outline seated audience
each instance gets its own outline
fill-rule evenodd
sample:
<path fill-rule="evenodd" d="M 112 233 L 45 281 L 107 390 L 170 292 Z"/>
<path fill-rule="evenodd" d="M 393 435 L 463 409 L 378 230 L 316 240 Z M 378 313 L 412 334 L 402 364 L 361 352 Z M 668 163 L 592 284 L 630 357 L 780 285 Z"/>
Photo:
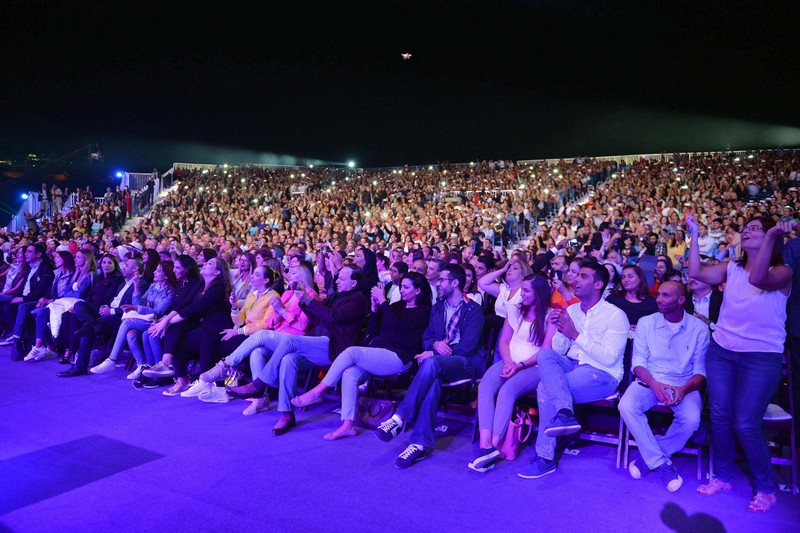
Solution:
<path fill-rule="evenodd" d="M 525 478 L 538 478 L 556 471 L 555 451 L 556 437 L 580 431 L 581 427 L 574 416 L 574 404 L 587 403 L 608 397 L 616 390 L 623 376 L 623 356 L 630 326 L 624 312 L 601 298 L 608 280 L 608 271 L 593 260 L 583 259 L 580 263 L 580 271 L 574 282 L 574 292 L 581 302 L 571 305 L 564 311 L 552 311 L 550 318 L 557 330 L 553 340 L 553 351 L 542 350 L 537 361 L 540 380 L 537 390 L 539 406 L 539 428 L 535 445 L 536 456 L 518 476 Z"/>
<path fill-rule="evenodd" d="M 553 336 L 556 330 L 553 322 L 548 320 L 550 309 L 550 288 L 547 278 L 541 274 L 526 276 L 520 289 L 521 301 L 517 309 L 508 313 L 497 345 L 502 359 L 490 367 L 483 376 L 479 385 L 478 404 L 478 415 L 480 446 L 478 457 L 467 466 L 473 470 L 484 472 L 493 466 L 501 454 L 497 448 L 508 427 L 517 399 L 536 390 L 539 383 L 537 356 L 541 349 L 551 349 Z"/>
<path fill-rule="evenodd" d="M 420 366 L 403 401 L 394 414 L 380 425 L 377 431 L 378 437 L 387 442 L 396 436 L 406 422 L 413 425 L 411 443 L 398 457 L 395 463 L 396 468 L 403 469 L 409 467 L 430 454 L 434 444 L 434 427 L 442 384 L 461 379 L 475 379 L 485 371 L 485 365 L 482 333 L 484 321 L 482 310 L 478 304 L 466 300 L 463 292 L 466 279 L 464 271 L 460 266 L 449 264 L 443 267 L 437 285 L 439 299 L 433 307 L 429 323 L 423 337 L 422 352 L 414 357 Z"/>
<path fill-rule="evenodd" d="M 633 344 L 632 369 L 636 379 L 626 390 L 619 404 L 619 411 L 635 440 L 641 455 L 627 466 L 633 479 L 639 479 L 651 471 L 657 470 L 661 481 L 671 493 L 678 490 L 683 481 L 670 457 L 682 449 L 699 426 L 702 406 L 701 386 L 705 383 L 705 355 L 708 345 L 708 329 L 700 320 L 684 311 L 686 288 L 680 282 L 670 281 L 660 284 L 657 297 L 658 312 L 641 318 L 636 329 Z M 658 404 L 666 405 L 674 412 L 674 420 L 664 436 L 655 436 L 649 427 L 646 412 Z"/>
<path fill-rule="evenodd" d="M 381 288 L 372 287 L 372 306 L 374 327 L 379 331 L 367 347 L 352 346 L 344 350 L 334 361 L 320 384 L 304 394 L 292 400 L 292 404 L 297 407 L 304 407 L 320 400 L 325 391 L 342 381 L 341 426 L 323 437 L 328 441 L 356 435 L 355 421 L 358 386 L 371 375 L 385 376 L 399 373 L 421 351 L 423 334 L 431 316 L 429 284 L 419 273 L 409 273 L 402 277 L 400 290 L 402 297 L 400 302 L 389 304 Z"/>

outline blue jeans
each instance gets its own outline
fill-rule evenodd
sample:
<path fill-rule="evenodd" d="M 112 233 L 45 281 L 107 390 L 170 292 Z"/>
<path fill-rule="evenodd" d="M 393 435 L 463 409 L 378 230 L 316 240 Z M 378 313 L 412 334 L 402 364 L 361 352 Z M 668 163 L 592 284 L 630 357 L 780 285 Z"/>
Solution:
<path fill-rule="evenodd" d="M 148 365 L 153 366 L 162 360 L 164 352 L 164 348 L 163 339 L 154 337 L 146 331 L 142 333 L 142 342 L 145 354 L 145 358 Z"/>
<path fill-rule="evenodd" d="M 680 404 L 668 407 L 674 412 L 674 419 L 665 435 L 656 437 L 649 426 L 646 413 L 660 402 L 651 388 L 644 387 L 635 382 L 628 387 L 619 404 L 619 410 L 622 417 L 636 441 L 637 446 L 642 457 L 649 468 L 655 469 L 669 459 L 671 455 L 680 451 L 699 426 L 702 407 L 702 398 L 699 391 L 693 391 L 686 396 Z"/>
<path fill-rule="evenodd" d="M 735 435 L 737 436 L 747 458 L 756 491 L 766 493 L 774 493 L 775 487 L 771 464 L 771 457 L 763 430 L 763 418 L 769 403 L 776 391 L 781 378 L 781 354 L 761 352 L 734 352 L 721 347 L 712 339 L 709 345 L 706 358 L 707 377 L 711 418 L 711 435 L 716 476 L 722 481 L 732 483 L 735 472 Z"/>
<path fill-rule="evenodd" d="M 434 445 L 434 431 L 442 384 L 453 381 L 472 377 L 472 363 L 469 358 L 458 356 L 434 356 L 424 360 L 420 365 L 419 369 L 410 386 L 404 399 L 397 409 L 396 414 L 405 421 L 414 424 L 410 442 L 430 448 Z"/>
<path fill-rule="evenodd" d="M 145 357 L 142 353 L 137 337 L 137 333 L 145 332 L 149 327 L 151 323 L 141 319 L 124 319 L 121 323 L 114 342 L 109 359 L 116 361 L 126 342 L 138 365 L 142 365 L 145 361 Z"/>
<path fill-rule="evenodd" d="M 272 356 L 283 338 L 291 336 L 290 334 L 268 330 L 260 330 L 245 339 L 232 353 L 223 359 L 231 368 L 236 366 L 249 356 L 251 372 L 254 379 L 258 378 L 267 383 L 274 386 L 279 381 L 280 359 L 276 359 L 271 365 Z"/>
<path fill-rule="evenodd" d="M 13 334 L 21 338 L 22 336 L 25 319 L 29 316 L 36 306 L 37 302 L 24 302 L 18 305 L 13 332 Z"/>
<path fill-rule="evenodd" d="M 537 395 L 539 407 L 539 425 L 535 447 L 537 455 L 543 459 L 554 460 L 556 439 L 545 435 L 544 431 L 561 408 L 573 410 L 573 404 L 587 403 L 605 398 L 614 393 L 618 386 L 616 379 L 606 372 L 586 364 L 581 365 L 576 361 L 560 354 L 551 349 L 540 349 L 536 362 L 539 369 L 540 382 L 537 388 Z"/>
<path fill-rule="evenodd" d="M 329 357 L 329 338 L 325 336 L 314 337 L 285 334 L 280 334 L 281 338 L 263 372 L 262 373 L 263 379 L 269 386 L 278 387 L 279 391 L 277 411 L 282 412 L 291 412 L 294 408 L 289 401 L 296 395 L 297 377 L 300 371 L 307 370 L 312 370 L 314 366 L 327 367 L 331 364 Z"/>
<path fill-rule="evenodd" d="M 520 370 L 510 378 L 501 378 L 503 363 L 502 361 L 491 366 L 481 379 L 478 397 L 478 411 L 479 429 L 484 430 L 491 430 L 492 437 L 502 437 L 506 431 L 517 399 L 531 392 L 535 391 L 540 381 L 538 367 L 534 366 Z"/>

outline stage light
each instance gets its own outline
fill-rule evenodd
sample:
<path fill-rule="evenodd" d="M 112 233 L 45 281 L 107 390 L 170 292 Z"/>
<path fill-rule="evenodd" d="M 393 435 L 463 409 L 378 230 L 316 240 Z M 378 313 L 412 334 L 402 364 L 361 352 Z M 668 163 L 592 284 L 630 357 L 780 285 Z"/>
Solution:
<path fill-rule="evenodd" d="M 23 200 L 27 200 L 29 197 L 30 196 L 26 193 L 22 193 L 21 195 L 21 199 Z"/>
<path fill-rule="evenodd" d="M 115 175 L 116 177 L 121 179 L 123 176 L 123 172 L 119 171 L 117 171 Z"/>
<path fill-rule="evenodd" d="M 351 169 L 355 167 L 355 162 L 351 161 L 350 160 L 347 164 L 350 169 L 351 167 Z"/>

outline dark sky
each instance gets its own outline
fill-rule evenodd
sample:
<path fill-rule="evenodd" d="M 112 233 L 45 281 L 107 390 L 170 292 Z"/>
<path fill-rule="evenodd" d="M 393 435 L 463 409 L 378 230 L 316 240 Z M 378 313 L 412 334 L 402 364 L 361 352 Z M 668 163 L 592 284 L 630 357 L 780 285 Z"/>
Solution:
<path fill-rule="evenodd" d="M 12 0 L 0 4 L 0 159 L 5 152 L 46 151 L 58 155 L 96 141 L 110 163 L 130 170 L 163 169 L 176 160 L 235 162 L 276 154 L 371 166 L 496 158 L 528 158 L 790 145 L 800 145 L 800 78 L 796 64 L 800 45 L 800 10 L 793 1 L 709 3 L 695 2 L 622 3 L 603 1 L 464 1 L 276 2 L 229 0 L 225 2 L 27 2 Z M 400 58 L 403 51 L 413 53 L 411 61 Z"/>

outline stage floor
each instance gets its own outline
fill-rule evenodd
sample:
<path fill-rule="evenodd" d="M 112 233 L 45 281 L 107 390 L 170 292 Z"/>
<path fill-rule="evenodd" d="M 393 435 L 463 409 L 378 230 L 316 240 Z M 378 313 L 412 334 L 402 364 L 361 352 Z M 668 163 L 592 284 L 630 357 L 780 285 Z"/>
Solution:
<path fill-rule="evenodd" d="M 387 444 L 365 431 L 357 437 L 329 443 L 321 436 L 338 425 L 337 405 L 329 401 L 298 414 L 298 427 L 280 438 L 270 434 L 278 414 L 273 410 L 250 417 L 242 416 L 245 401 L 210 406 L 195 399 L 163 397 L 160 389 L 135 391 L 122 369 L 112 374 L 64 379 L 55 376 L 64 367 L 53 361 L 39 363 L 11 362 L 8 347 L 0 349 L 0 531 L 248 531 L 621 531 L 784 532 L 799 531 L 800 498 L 781 491 L 777 507 L 765 515 L 756 515 L 744 509 L 752 493 L 742 473 L 733 492 L 710 498 L 697 495 L 694 457 L 675 458 L 685 483 L 677 493 L 668 493 L 654 473 L 636 482 L 623 470 L 614 469 L 614 447 L 587 443 L 576 447 L 577 455 L 565 455 L 556 473 L 534 481 L 516 476 L 532 454 L 529 448 L 514 462 L 503 463 L 482 475 L 466 468 L 477 447 L 471 441 L 471 426 L 442 419 L 447 435 L 438 439 L 434 454 L 404 472 L 393 468 L 394 458 L 407 446 L 406 434 Z M 788 467 L 778 471 L 781 482 L 789 480 Z"/>

